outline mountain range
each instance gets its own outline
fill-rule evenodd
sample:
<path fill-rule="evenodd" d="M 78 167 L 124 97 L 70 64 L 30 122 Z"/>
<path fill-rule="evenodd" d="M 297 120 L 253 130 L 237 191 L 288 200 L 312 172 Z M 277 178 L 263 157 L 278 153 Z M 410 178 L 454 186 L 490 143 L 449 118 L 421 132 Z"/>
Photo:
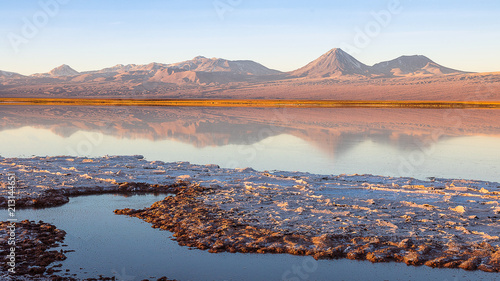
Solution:
<path fill-rule="evenodd" d="M 422 55 L 401 56 L 392 60 L 380 62 L 370 66 L 361 62 L 349 54 L 338 48 L 334 48 L 308 64 L 294 71 L 284 72 L 272 69 L 251 60 L 230 60 L 198 56 L 190 60 L 168 64 L 158 63 L 117 65 L 98 70 L 80 72 L 64 64 L 47 72 L 26 76 L 12 72 L 0 71 L 0 96 L 7 97 L 101 97 L 114 98 L 121 97 L 136 98 L 265 98 L 334 99 L 441 99 L 456 100 L 473 98 L 483 100 L 497 100 L 497 91 L 491 91 L 492 87 L 500 86 L 500 73 L 474 73 L 457 70 L 443 66 Z"/>
<path fill-rule="evenodd" d="M 219 58 L 208 58 L 201 56 L 196 57 L 191 60 L 171 64 L 153 63 L 142 65 L 129 64 L 125 66 L 121 64 L 95 71 L 78 72 L 66 64 L 57 67 L 46 73 L 41 73 L 25 76 L 15 73 L 11 73 L 12 78 L 59 78 L 64 77 L 74 81 L 109 80 L 132 80 L 136 78 L 162 82 L 176 83 L 194 83 L 203 84 L 247 81 L 257 77 L 262 78 L 266 76 L 279 76 L 279 78 L 321 78 L 351 76 L 373 77 L 428 76 L 465 73 L 465 72 L 441 66 L 425 56 L 419 55 L 399 57 L 393 60 L 381 62 L 371 66 L 364 64 L 339 48 L 335 48 L 303 67 L 290 72 L 283 72 L 271 69 L 251 60 L 237 60 L 233 61 Z M 8 78 L 4 73 L 3 78 Z"/>

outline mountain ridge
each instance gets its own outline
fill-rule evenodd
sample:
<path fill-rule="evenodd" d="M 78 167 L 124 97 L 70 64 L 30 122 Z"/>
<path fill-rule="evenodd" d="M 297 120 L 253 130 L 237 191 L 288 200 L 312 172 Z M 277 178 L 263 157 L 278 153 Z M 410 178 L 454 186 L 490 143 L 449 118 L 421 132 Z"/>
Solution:
<path fill-rule="evenodd" d="M 46 73 L 39 73 L 31 75 L 32 78 L 52 78 L 69 79 L 75 82 L 104 81 L 116 80 L 117 81 L 127 81 L 142 82 L 148 80 L 152 81 L 179 84 L 193 83 L 198 84 L 204 84 L 240 82 L 248 81 L 256 77 L 282 74 L 282 72 L 268 68 L 256 62 L 249 60 L 237 60 L 233 61 L 219 58 L 207 58 L 202 56 L 198 56 L 193 59 L 176 63 L 169 64 L 157 63 L 155 62 L 143 65 L 129 64 L 126 65 L 120 64 L 98 70 L 79 72 L 75 70 L 68 65 L 64 64 Z"/>
<path fill-rule="evenodd" d="M 169 64 L 154 62 L 147 64 L 121 64 L 97 70 L 79 72 L 65 64 L 59 66 L 46 73 L 39 73 L 28 76 L 17 75 L 9 72 L 0 72 L 0 85 L 9 90 L 25 88 L 29 92 L 65 95 L 73 95 L 71 91 L 81 91 L 78 89 L 88 89 L 92 92 L 108 93 L 114 96 L 119 96 L 131 91 L 145 95 L 153 95 L 163 93 L 176 96 L 203 96 L 212 97 L 228 89 L 248 89 L 247 85 L 259 85 L 268 89 L 273 89 L 275 85 L 286 83 L 290 85 L 305 83 L 310 83 L 330 87 L 335 84 L 342 83 L 380 83 L 372 80 L 379 78 L 406 78 L 445 77 L 449 75 L 459 75 L 469 73 L 442 66 L 422 55 L 411 55 L 401 56 L 392 60 L 381 62 L 370 66 L 363 63 L 339 48 L 333 48 L 306 65 L 293 71 L 285 72 L 274 70 L 252 60 L 231 60 L 198 56 L 190 60 Z M 252 96 L 267 98 L 256 92 L 252 92 Z M 387 84 L 396 84 L 401 82 L 394 81 Z M 303 95 L 314 95 L 304 91 Z M 45 86 L 44 90 L 36 86 Z M 191 94 L 184 94 L 187 90 Z M 289 95 L 283 92 L 284 97 Z"/>
<path fill-rule="evenodd" d="M 282 73 L 279 71 L 270 69 L 258 63 L 251 60 L 230 60 L 219 58 L 207 58 L 203 56 L 197 56 L 191 60 L 170 64 L 168 66 L 182 69 L 191 71 L 212 72 L 232 72 L 237 74 L 256 75 L 270 75 Z"/>
<path fill-rule="evenodd" d="M 339 48 L 333 48 L 316 59 L 310 62 L 306 65 L 293 71 L 283 72 L 269 68 L 261 64 L 251 60 L 229 60 L 221 58 L 207 58 L 203 56 L 197 56 L 193 59 L 180 62 L 167 64 L 154 62 L 142 65 L 134 64 L 121 64 L 97 70 L 79 72 L 75 70 L 68 65 L 64 64 L 53 69 L 46 73 L 38 73 L 30 75 L 32 77 L 53 77 L 72 76 L 88 74 L 105 73 L 118 73 L 143 71 L 159 71 L 167 69 L 176 69 L 188 71 L 205 72 L 230 72 L 235 74 L 248 75 L 258 75 L 256 76 L 287 74 L 291 77 L 311 77 L 316 78 L 337 77 L 347 75 L 373 76 L 384 74 L 390 76 L 401 76 L 393 74 L 408 74 L 421 72 L 427 74 L 444 75 L 454 73 L 469 73 L 471 72 L 457 70 L 440 65 L 427 57 L 422 55 L 404 55 L 394 59 L 377 63 L 371 66 L 364 64 L 346 52 Z M 22 76 L 24 75 L 6 71 L 0 71 L 0 76 L 2 73 L 10 73 Z"/>
<path fill-rule="evenodd" d="M 6 71 L 0 70 L 0 79 L 5 80 L 5 79 L 16 78 L 20 78 L 25 77 L 25 76 L 18 73 Z"/>
<path fill-rule="evenodd" d="M 30 76 L 35 77 L 57 77 L 72 76 L 76 76 L 81 74 L 77 71 L 72 68 L 68 65 L 67 64 L 63 64 L 45 73 L 37 73 Z"/>

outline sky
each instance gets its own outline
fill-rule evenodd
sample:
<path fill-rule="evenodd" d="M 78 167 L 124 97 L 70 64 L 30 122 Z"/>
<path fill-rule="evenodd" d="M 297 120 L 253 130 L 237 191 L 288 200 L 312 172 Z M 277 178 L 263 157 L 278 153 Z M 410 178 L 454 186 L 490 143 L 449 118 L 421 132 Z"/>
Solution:
<path fill-rule="evenodd" d="M 67 64 L 78 71 L 96 70 L 119 64 L 173 63 L 191 59 L 199 55 L 234 60 L 253 60 L 273 69 L 289 71 L 299 68 L 333 48 L 340 47 L 365 64 L 371 65 L 403 55 L 424 55 L 445 66 L 461 70 L 480 72 L 500 71 L 500 1 L 420 0 L 305 1 L 287 0 L 272 1 L 248 0 L 158 0 L 143 1 L 121 0 L 33 0 L 17 1 L 0 0 L 0 70 L 29 74 L 46 72 L 62 64 Z"/>

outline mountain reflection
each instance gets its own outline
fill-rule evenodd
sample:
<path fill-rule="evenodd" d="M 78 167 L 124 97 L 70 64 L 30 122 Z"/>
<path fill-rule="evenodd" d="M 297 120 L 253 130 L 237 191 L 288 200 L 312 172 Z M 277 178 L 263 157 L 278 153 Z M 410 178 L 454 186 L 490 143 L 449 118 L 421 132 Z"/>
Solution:
<path fill-rule="evenodd" d="M 47 129 L 63 137 L 67 138 L 79 131 L 90 131 L 125 139 L 145 139 L 154 141 L 167 140 L 174 140 L 200 147 L 235 145 L 252 145 L 270 137 L 286 134 L 300 138 L 328 154 L 337 154 L 347 151 L 361 142 L 370 141 L 402 149 L 408 149 L 409 143 L 424 147 L 443 139 L 464 136 L 489 135 L 500 136 L 500 112 L 493 110 L 457 110 L 401 109 L 360 109 L 344 108 L 326 109 L 318 108 L 304 109 L 282 108 L 189 108 L 169 107 L 165 108 L 153 107 L 75 107 L 15 106 L 0 106 L 0 130 L 14 129 L 29 126 L 41 129 Z"/>

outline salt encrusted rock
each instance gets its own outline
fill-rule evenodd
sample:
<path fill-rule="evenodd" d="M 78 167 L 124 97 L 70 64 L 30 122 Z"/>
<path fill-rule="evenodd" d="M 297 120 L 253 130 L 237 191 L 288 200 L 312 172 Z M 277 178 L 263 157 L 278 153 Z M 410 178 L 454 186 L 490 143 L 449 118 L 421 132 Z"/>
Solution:
<path fill-rule="evenodd" d="M 457 206 L 453 208 L 451 207 L 450 206 L 450 210 L 454 211 L 458 213 L 462 214 L 466 212 L 466 210 L 464 206 Z"/>
<path fill-rule="evenodd" d="M 482 259 L 479 257 L 472 257 L 470 258 L 464 262 L 463 262 L 458 266 L 461 268 L 467 270 L 476 270 L 477 268 L 481 263 Z"/>
<path fill-rule="evenodd" d="M 16 265 L 15 268 L 16 276 L 26 275 L 24 276 L 41 277 L 47 270 L 49 265 L 56 261 L 66 260 L 65 251 L 61 251 L 49 250 L 63 242 L 66 233 L 62 230 L 58 229 L 53 225 L 39 221 L 38 223 L 31 221 L 25 220 L 20 222 L 15 223 L 16 242 L 15 261 Z M 4 257 L 9 255 L 10 244 L 8 246 L 8 239 L 0 239 L 0 255 Z M 3 220 L 0 224 L 0 237 L 6 237 L 9 232 L 9 227 L 13 223 Z M 5 261 L 1 266 L 2 272 L 8 272 L 9 266 Z"/>

